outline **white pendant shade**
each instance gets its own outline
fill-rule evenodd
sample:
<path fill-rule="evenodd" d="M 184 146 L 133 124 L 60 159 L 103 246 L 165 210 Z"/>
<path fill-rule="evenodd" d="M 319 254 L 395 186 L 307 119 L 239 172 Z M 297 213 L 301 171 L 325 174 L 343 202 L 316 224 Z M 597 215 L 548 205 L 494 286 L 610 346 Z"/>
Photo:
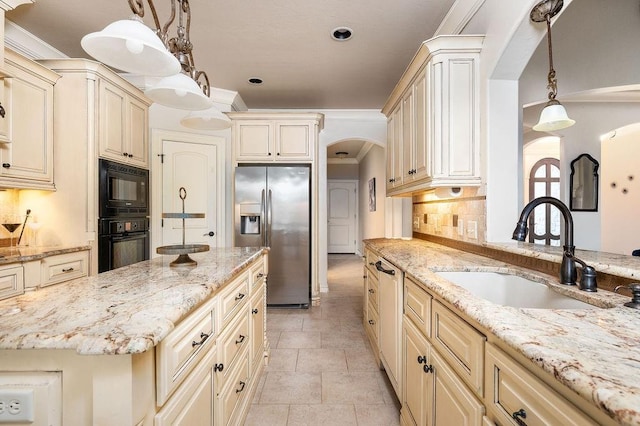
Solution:
<path fill-rule="evenodd" d="M 538 131 L 552 131 L 567 128 L 575 124 L 575 120 L 570 119 L 567 114 L 566 109 L 558 101 L 546 103 L 547 104 L 541 113 L 539 122 L 533 126 L 533 130 Z"/>
<path fill-rule="evenodd" d="M 113 68 L 132 73 L 153 76 L 169 76 L 179 73 L 181 68 L 180 64 L 176 57 L 169 52 L 157 35 L 138 18 L 134 15 L 131 19 L 121 20 L 111 23 L 101 31 L 88 34 L 83 37 L 81 41 L 82 48 L 95 59 Z"/>
<path fill-rule="evenodd" d="M 180 121 L 180 124 L 188 128 L 200 130 L 221 130 L 229 128 L 231 126 L 231 122 L 230 118 L 215 107 L 204 110 L 191 112 Z"/>
<path fill-rule="evenodd" d="M 145 95 L 155 102 L 162 105 L 179 109 L 192 110 L 202 110 L 210 108 L 213 104 L 212 100 L 206 96 L 195 81 L 184 73 L 179 73 L 171 76 L 162 78 L 156 85 L 145 91 Z"/>

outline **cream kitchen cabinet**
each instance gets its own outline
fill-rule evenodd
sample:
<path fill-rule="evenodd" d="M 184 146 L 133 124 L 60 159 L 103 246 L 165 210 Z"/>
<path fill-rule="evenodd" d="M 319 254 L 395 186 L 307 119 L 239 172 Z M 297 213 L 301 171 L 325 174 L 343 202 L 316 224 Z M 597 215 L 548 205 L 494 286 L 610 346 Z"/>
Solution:
<path fill-rule="evenodd" d="M 237 162 L 313 162 L 317 148 L 318 134 L 323 125 L 323 119 L 321 114 L 304 113 L 228 113 L 229 117 L 233 120 L 232 135 L 234 151 L 234 157 Z"/>
<path fill-rule="evenodd" d="M 4 187 L 55 190 L 54 181 L 53 145 L 54 131 L 53 125 L 54 85 L 60 76 L 54 72 L 8 49 L 5 49 L 5 69 L 12 77 L 3 79 L 4 116 L 0 136 L 4 142 L 0 142 L 0 186 Z"/>
<path fill-rule="evenodd" d="M 363 277 L 364 282 L 363 291 L 364 289 L 363 308 L 363 326 L 372 348 L 377 365 L 380 365 L 379 342 L 379 332 L 380 328 L 379 319 L 379 289 L 378 272 L 374 264 L 378 261 L 378 256 L 371 250 L 365 249 Z"/>
<path fill-rule="evenodd" d="M 401 350 L 403 283 L 403 272 L 385 260 L 381 259 L 376 262 L 376 267 L 380 273 L 378 282 L 379 292 L 378 300 L 379 308 L 379 344 L 380 358 L 397 396 L 401 399 L 402 381 L 402 357 Z"/>
<path fill-rule="evenodd" d="M 78 278 L 87 276 L 89 272 L 89 250 L 83 250 L 75 252 L 45 257 L 40 261 L 41 269 L 41 275 L 40 286 L 46 286 L 56 284 Z"/>
<path fill-rule="evenodd" d="M 11 264 L 0 267 L 0 300 L 18 295 L 24 293 L 25 286 L 24 279 L 24 272 L 22 264 Z"/>
<path fill-rule="evenodd" d="M 148 126 L 149 121 L 148 112 L 149 105 L 147 101 L 124 90 L 121 86 L 114 84 L 108 80 L 104 79 L 99 82 L 99 97 L 100 101 L 99 112 L 99 153 L 101 157 L 125 163 L 144 168 L 148 168 L 149 145 Z"/>
<path fill-rule="evenodd" d="M 387 191 L 391 196 L 441 186 L 476 186 L 480 184 L 479 129 L 479 55 L 483 40 L 481 36 L 456 35 L 452 36 L 439 36 L 424 42 L 381 111 L 388 117 Z"/>

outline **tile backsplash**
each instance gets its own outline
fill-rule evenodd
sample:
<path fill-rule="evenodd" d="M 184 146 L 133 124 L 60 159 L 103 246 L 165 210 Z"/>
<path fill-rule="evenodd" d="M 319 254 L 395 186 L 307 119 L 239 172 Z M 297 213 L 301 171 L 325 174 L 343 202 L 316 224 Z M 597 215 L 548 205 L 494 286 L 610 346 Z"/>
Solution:
<path fill-rule="evenodd" d="M 412 199 L 413 205 L 413 231 L 418 233 L 438 236 L 473 243 L 480 244 L 486 242 L 486 195 L 479 195 L 479 188 L 469 187 L 462 188 L 440 188 L 413 195 Z"/>

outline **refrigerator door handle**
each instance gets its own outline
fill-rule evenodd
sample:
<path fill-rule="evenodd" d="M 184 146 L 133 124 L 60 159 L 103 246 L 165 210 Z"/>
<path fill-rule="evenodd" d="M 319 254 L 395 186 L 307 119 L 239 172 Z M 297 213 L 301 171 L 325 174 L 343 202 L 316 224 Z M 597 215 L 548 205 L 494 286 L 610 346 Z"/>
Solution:
<path fill-rule="evenodd" d="M 262 189 L 261 194 L 261 204 L 260 215 L 261 227 L 260 231 L 262 239 L 263 246 L 267 246 L 266 232 L 265 211 L 265 191 L 266 190 Z"/>
<path fill-rule="evenodd" d="M 270 246 L 271 235 L 272 229 L 272 190 L 270 189 L 268 190 L 267 207 L 267 233 L 266 238 L 267 246 Z"/>

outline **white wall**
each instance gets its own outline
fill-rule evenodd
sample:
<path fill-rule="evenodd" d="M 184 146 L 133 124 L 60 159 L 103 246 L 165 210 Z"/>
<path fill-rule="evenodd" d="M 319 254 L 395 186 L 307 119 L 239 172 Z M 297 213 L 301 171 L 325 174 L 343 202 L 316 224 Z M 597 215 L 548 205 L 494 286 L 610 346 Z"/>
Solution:
<path fill-rule="evenodd" d="M 327 178 L 330 179 L 353 180 L 357 180 L 359 177 L 359 165 L 356 163 L 352 164 L 327 164 Z"/>
<path fill-rule="evenodd" d="M 375 146 L 370 149 L 368 153 L 360 163 L 359 168 L 360 179 L 359 184 L 359 234 L 362 238 L 357 243 L 357 252 L 362 253 L 362 239 L 379 238 L 385 236 L 385 209 L 386 187 L 386 153 L 385 149 L 379 146 Z M 376 212 L 369 211 L 369 179 L 376 178 Z"/>

